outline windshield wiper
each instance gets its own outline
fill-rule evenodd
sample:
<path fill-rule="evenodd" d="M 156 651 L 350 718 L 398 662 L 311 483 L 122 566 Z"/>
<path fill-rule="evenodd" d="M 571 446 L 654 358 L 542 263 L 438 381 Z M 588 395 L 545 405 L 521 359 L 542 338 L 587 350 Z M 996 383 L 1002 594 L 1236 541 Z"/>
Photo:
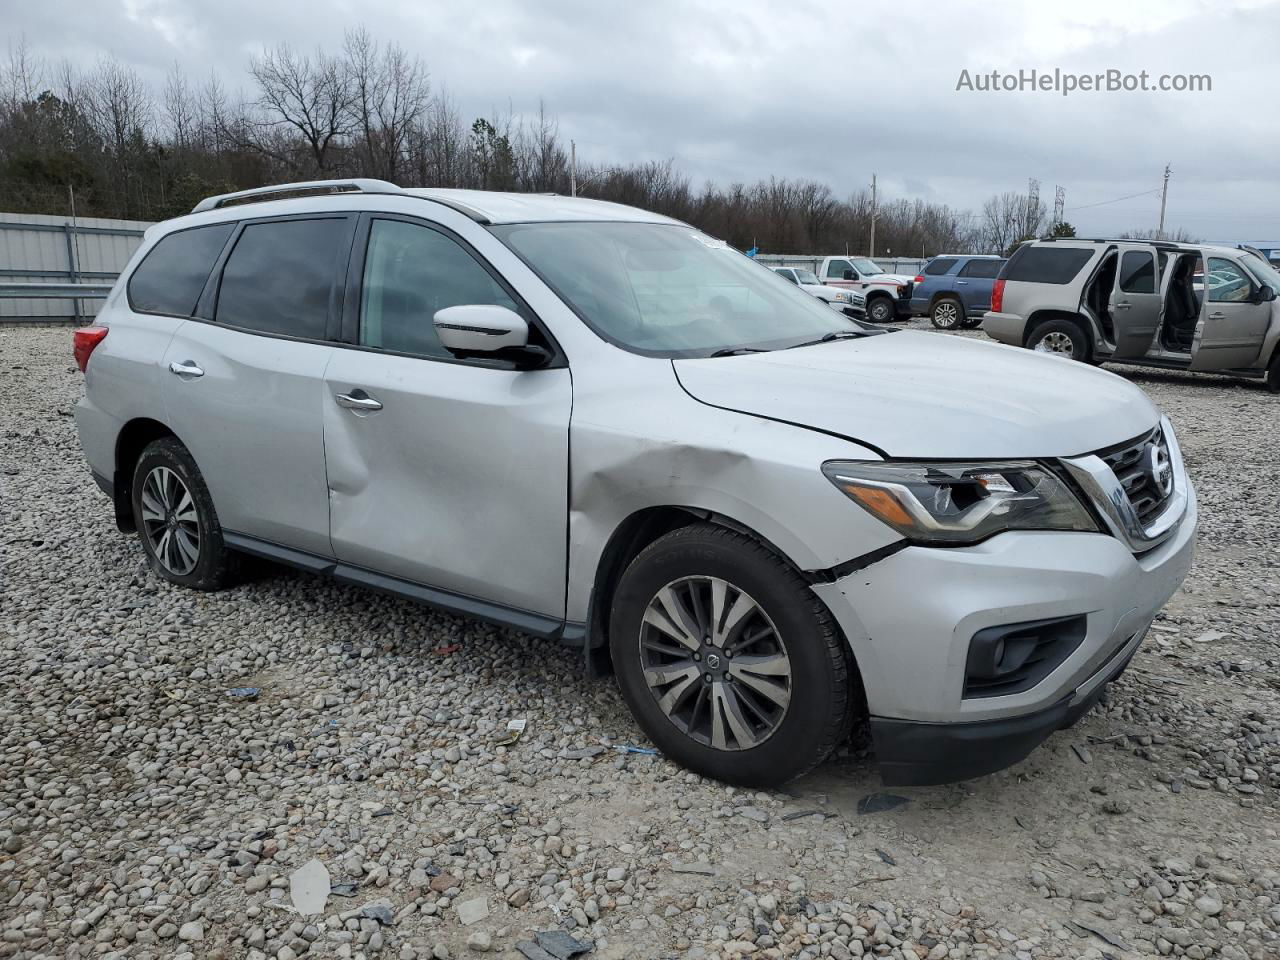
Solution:
<path fill-rule="evenodd" d="M 868 335 L 868 333 L 859 331 L 833 331 L 817 339 L 794 344 L 785 349 L 790 349 L 840 340 L 859 338 Z"/>
<path fill-rule="evenodd" d="M 708 355 L 711 358 L 723 357 L 741 355 L 753 353 L 768 352 L 762 348 L 744 347 L 726 347 L 714 351 Z"/>

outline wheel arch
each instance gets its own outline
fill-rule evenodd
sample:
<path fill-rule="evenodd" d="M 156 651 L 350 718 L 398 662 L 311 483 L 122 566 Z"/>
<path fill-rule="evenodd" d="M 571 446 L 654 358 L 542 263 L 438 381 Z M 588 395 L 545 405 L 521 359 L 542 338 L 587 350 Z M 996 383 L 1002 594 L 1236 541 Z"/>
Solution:
<path fill-rule="evenodd" d="M 1039 327 L 1053 320 L 1065 320 L 1078 326 L 1089 340 L 1090 348 L 1097 336 L 1097 332 L 1091 320 L 1079 312 L 1053 308 L 1048 308 L 1033 312 L 1028 318 L 1024 330 L 1022 346 L 1028 346 Z"/>
<path fill-rule="evenodd" d="M 125 423 L 116 437 L 113 484 L 113 496 L 116 525 L 123 532 L 129 533 L 136 532 L 136 520 L 133 514 L 132 497 L 132 485 L 134 468 L 143 451 L 151 442 L 166 437 L 173 437 L 181 442 L 173 430 L 159 420 L 139 416 Z"/>
<path fill-rule="evenodd" d="M 750 526 L 722 513 L 690 505 L 658 505 L 637 509 L 618 524 L 608 539 L 596 565 L 589 602 L 585 646 L 591 671 L 597 675 L 610 674 L 608 623 L 614 594 L 623 573 L 632 560 L 657 539 L 679 528 L 699 523 L 707 523 L 734 531 L 757 542 L 809 582 L 823 581 L 823 574 L 803 570 L 775 543 Z M 836 620 L 842 642 L 848 654 L 851 673 L 861 683 L 855 651 Z"/>

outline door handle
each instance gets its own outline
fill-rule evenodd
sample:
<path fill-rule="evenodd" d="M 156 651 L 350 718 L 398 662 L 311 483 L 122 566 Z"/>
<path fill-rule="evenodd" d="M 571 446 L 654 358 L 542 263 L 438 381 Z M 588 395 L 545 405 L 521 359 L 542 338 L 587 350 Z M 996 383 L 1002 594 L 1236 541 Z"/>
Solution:
<path fill-rule="evenodd" d="M 169 367 L 170 372 L 181 377 L 194 379 L 204 375 L 204 370 L 193 361 L 188 360 L 180 362 L 170 362 Z"/>
<path fill-rule="evenodd" d="M 957 280 L 955 281 L 956 285 L 967 285 L 968 281 L 966 280 Z"/>
<path fill-rule="evenodd" d="M 1208 318 L 1211 319 L 1224 319 L 1226 315 L 1222 312 L 1209 313 Z"/>
<path fill-rule="evenodd" d="M 1127 309 L 1131 308 L 1132 304 L 1128 301 L 1119 301 L 1114 305 L 1116 309 Z"/>
<path fill-rule="evenodd" d="M 335 398 L 338 404 L 344 408 L 362 411 L 375 411 L 383 409 L 383 403 L 369 396 L 361 390 L 353 390 L 351 394 L 335 394 Z"/>

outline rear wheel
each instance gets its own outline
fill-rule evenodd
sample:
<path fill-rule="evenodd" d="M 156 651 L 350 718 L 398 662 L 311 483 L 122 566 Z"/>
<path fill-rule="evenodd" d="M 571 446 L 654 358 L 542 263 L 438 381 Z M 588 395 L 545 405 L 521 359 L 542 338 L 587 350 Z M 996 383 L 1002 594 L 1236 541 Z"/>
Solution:
<path fill-rule="evenodd" d="M 1280 393 L 1280 348 L 1278 348 L 1269 366 L 1266 381 L 1269 390 L 1273 393 Z"/>
<path fill-rule="evenodd" d="M 613 601 L 610 622 L 611 652 L 621 691 L 641 727 L 665 755 L 697 773 L 734 784 L 761 787 L 776 785 L 801 775 L 823 760 L 848 730 L 851 707 L 849 666 L 843 642 L 829 612 L 795 571 L 759 543 L 740 533 L 699 523 L 665 535 L 641 552 L 624 572 Z"/>
<path fill-rule="evenodd" d="M 954 330 L 964 325 L 964 314 L 962 306 L 958 300 L 948 297 L 937 299 L 930 310 L 930 321 L 937 329 L 948 330 Z"/>
<path fill-rule="evenodd" d="M 1083 362 L 1088 362 L 1090 357 L 1090 344 L 1084 330 L 1075 322 L 1065 319 L 1052 319 L 1036 327 L 1026 346 L 1033 351 L 1057 355 Z"/>
<path fill-rule="evenodd" d="M 139 535 L 152 569 L 161 577 L 176 584 L 202 590 L 217 590 L 229 585 L 234 579 L 235 555 L 226 548 L 210 494 L 190 453 L 176 438 L 168 437 L 151 442 L 144 450 L 135 466 L 132 486 L 133 510 Z"/>

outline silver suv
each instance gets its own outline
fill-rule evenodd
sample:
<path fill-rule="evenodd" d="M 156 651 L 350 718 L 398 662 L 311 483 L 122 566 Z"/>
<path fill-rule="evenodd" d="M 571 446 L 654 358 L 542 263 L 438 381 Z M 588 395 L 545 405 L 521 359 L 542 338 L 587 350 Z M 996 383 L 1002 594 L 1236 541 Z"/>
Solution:
<path fill-rule="evenodd" d="M 398 187 L 364 180 L 286 186 L 207 199 L 190 215 L 151 228 L 94 325 L 75 334 L 87 389 L 75 412 L 85 456 L 123 531 L 137 531 L 156 576 L 203 591 L 232 584 L 241 554 L 268 558 L 579 647 L 592 670 L 612 669 L 637 722 L 666 755 L 694 770 L 735 784 L 772 785 L 811 769 L 866 716 L 887 783 L 928 783 L 978 776 L 1013 762 L 1089 708 L 1132 657 L 1153 617 L 1181 582 L 1192 559 L 1197 504 L 1171 427 L 1141 391 L 1112 374 L 990 344 L 866 326 L 844 318 L 785 280 L 690 226 L 636 209 L 586 199 Z"/>
<path fill-rule="evenodd" d="M 1280 273 L 1256 249 L 1125 240 L 1035 240 L 1020 247 L 1007 263 L 993 289 L 991 311 L 984 315 L 983 330 L 1001 342 L 1090 362 L 1112 361 L 1167 368 L 1218 372 L 1264 380 L 1273 391 L 1280 391 Z"/>

